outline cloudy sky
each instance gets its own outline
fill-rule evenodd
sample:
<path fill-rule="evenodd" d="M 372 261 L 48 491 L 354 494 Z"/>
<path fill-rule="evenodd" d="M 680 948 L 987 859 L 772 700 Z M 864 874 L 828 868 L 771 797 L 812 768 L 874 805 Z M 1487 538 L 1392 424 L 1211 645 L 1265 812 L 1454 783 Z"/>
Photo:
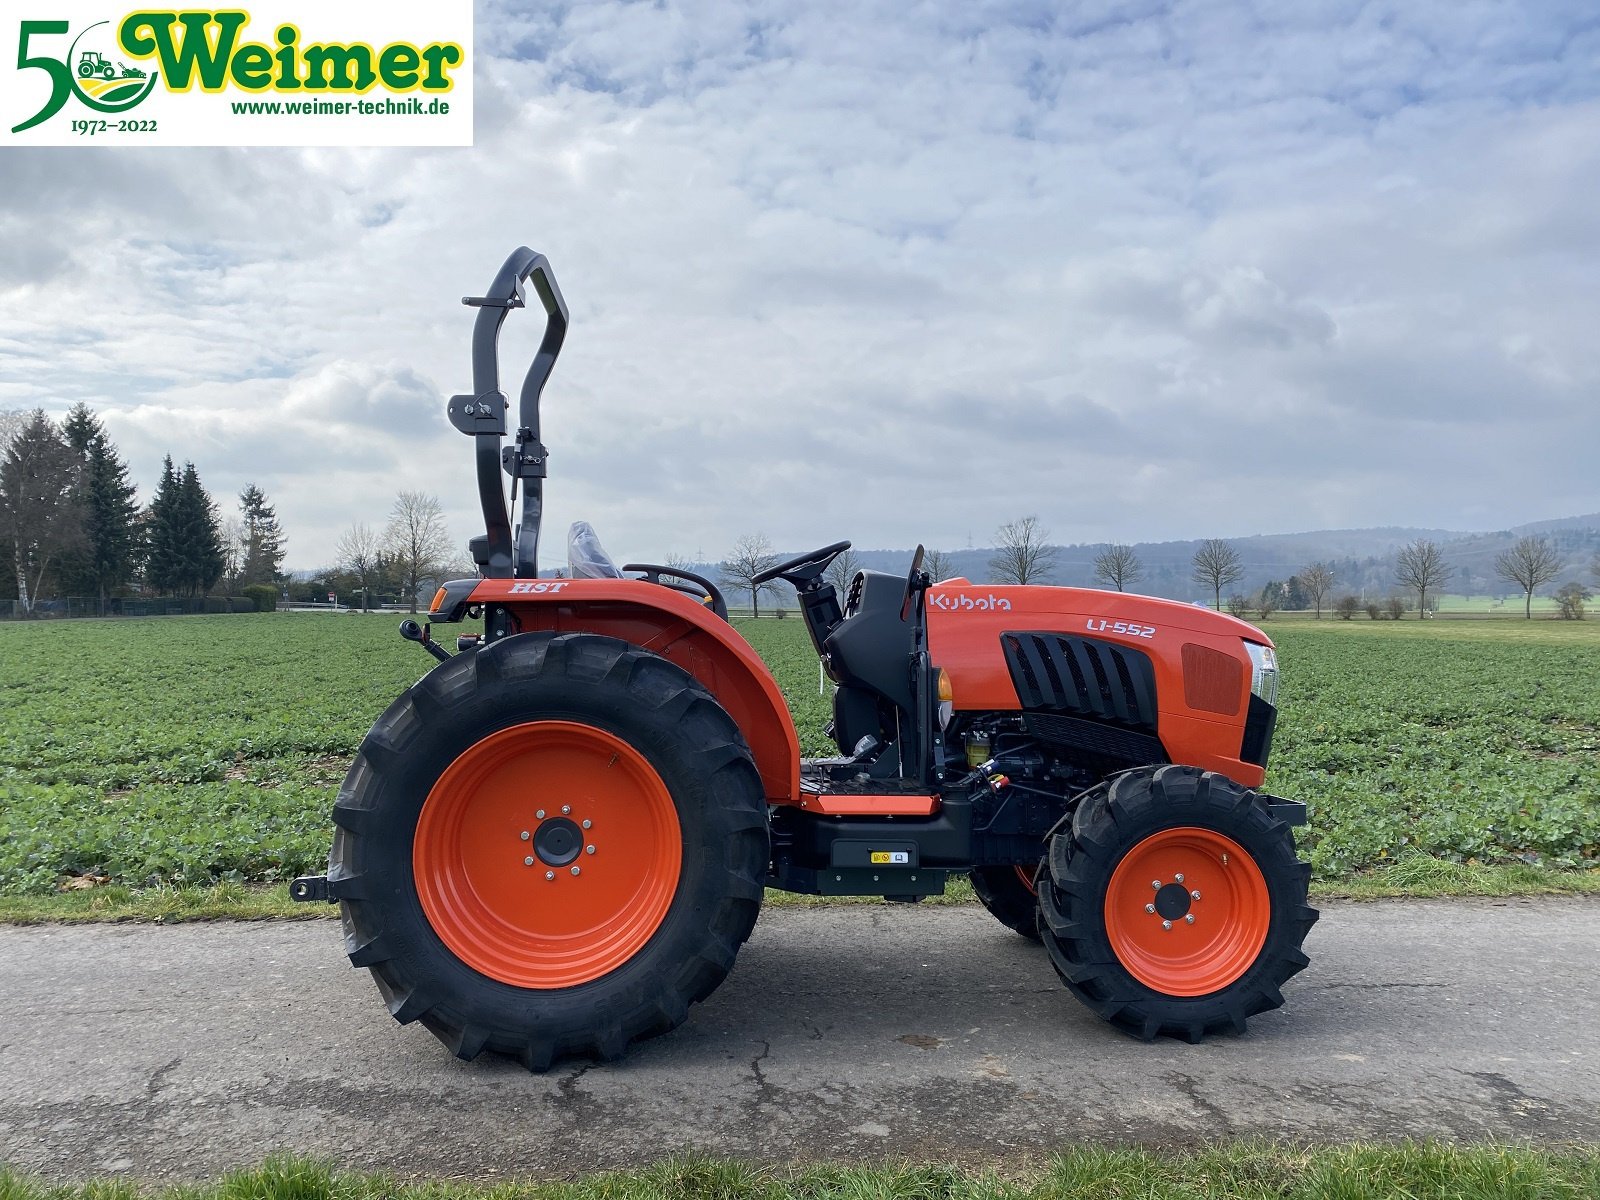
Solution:
<path fill-rule="evenodd" d="M 478 525 L 469 442 L 446 424 L 443 398 L 469 386 L 467 293 L 481 291 L 508 250 L 523 242 L 549 255 L 572 310 L 573 328 L 545 401 L 549 554 L 572 519 L 591 520 L 617 557 L 720 556 L 746 531 L 795 551 L 846 537 L 865 547 L 986 545 L 999 522 L 1035 512 L 1057 541 L 1150 540 L 1390 524 L 1478 530 L 1600 509 L 1600 27 L 1592 3 L 1130 3 L 542 4 L 479 0 L 476 147 L 463 151 L 0 150 L 0 408 L 92 406 L 102 413 L 147 496 L 165 454 L 191 460 L 225 507 L 248 480 L 265 488 L 288 528 L 290 567 L 322 566 L 351 521 L 381 523 L 398 488 L 437 492 L 462 539 Z M 513 379 L 532 354 L 538 321 L 518 313 L 503 340 Z"/>

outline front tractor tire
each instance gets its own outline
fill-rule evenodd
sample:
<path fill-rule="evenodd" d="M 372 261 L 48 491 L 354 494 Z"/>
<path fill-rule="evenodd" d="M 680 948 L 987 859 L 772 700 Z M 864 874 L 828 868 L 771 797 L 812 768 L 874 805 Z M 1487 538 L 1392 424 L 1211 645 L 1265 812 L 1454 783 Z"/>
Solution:
<path fill-rule="evenodd" d="M 1053 834 L 1040 884 L 1041 932 L 1056 971 L 1072 994 L 1119 1030 L 1148 1041 L 1163 1035 L 1199 1042 L 1211 1031 L 1243 1032 L 1250 1016 L 1282 1006 L 1281 984 L 1309 964 L 1302 943 L 1319 914 L 1306 901 L 1311 868 L 1296 858 L 1291 830 L 1256 793 L 1221 775 L 1185 766 L 1164 766 L 1125 772 L 1105 781 L 1081 798 L 1070 823 Z"/>
<path fill-rule="evenodd" d="M 365 738 L 335 802 L 329 889 L 339 901 L 350 963 L 370 969 L 392 1015 L 403 1024 L 418 1020 L 463 1060 L 487 1050 L 512 1055 L 534 1072 L 569 1054 L 615 1060 L 631 1042 L 672 1029 L 725 978 L 757 918 L 769 856 L 765 796 L 748 748 L 735 723 L 702 685 L 681 668 L 624 641 L 594 635 L 533 633 L 511 637 L 444 662 L 393 703 Z"/>

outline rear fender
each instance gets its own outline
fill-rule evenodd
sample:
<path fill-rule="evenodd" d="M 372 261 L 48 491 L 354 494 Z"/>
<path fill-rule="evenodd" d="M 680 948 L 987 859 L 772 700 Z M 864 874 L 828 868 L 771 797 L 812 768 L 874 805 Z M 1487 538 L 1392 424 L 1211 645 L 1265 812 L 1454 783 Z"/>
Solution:
<path fill-rule="evenodd" d="M 799 742 L 787 705 L 767 666 L 748 643 L 733 627 L 689 596 L 642 580 L 618 579 L 529 580 L 482 579 L 463 597 L 459 583 L 445 586 L 434 599 L 434 619 L 458 621 L 467 605 L 497 606 L 508 614 L 516 631 L 588 632 L 618 638 L 665 658 L 690 673 L 706 687 L 732 717 L 750 746 L 769 804 L 796 803 L 799 796 Z"/>

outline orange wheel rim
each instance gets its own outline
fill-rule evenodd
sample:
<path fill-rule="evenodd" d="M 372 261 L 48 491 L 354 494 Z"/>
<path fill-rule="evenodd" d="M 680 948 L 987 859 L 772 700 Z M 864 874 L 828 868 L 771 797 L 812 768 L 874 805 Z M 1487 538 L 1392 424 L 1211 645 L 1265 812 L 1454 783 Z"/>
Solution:
<path fill-rule="evenodd" d="M 1237 981 L 1254 962 L 1266 940 L 1271 910 L 1266 882 L 1255 860 L 1235 841 L 1215 831 L 1196 827 L 1177 827 L 1148 836 L 1127 852 L 1112 874 L 1103 912 L 1110 945 L 1121 963 L 1137 981 L 1161 993 L 1176 996 L 1202 996 L 1218 991 Z"/>
<path fill-rule="evenodd" d="M 486 976 L 514 986 L 543 989 L 571 987 L 597 979 L 631 960 L 657 931 L 671 906 L 682 866 L 681 830 L 671 795 L 650 762 L 627 742 L 599 728 L 567 721 L 538 721 L 509 727 L 481 739 L 452 762 L 431 789 L 419 817 L 412 853 L 418 897 L 432 929 L 460 960 Z"/>

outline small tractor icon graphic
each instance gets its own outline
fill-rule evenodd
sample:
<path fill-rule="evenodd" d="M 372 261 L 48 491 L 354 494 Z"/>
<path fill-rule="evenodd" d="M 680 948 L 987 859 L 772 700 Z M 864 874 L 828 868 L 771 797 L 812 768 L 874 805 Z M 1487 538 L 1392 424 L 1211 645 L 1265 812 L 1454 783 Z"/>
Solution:
<path fill-rule="evenodd" d="M 97 74 L 106 81 L 110 81 L 118 77 L 118 70 L 102 53 L 95 51 L 85 51 L 81 56 L 77 71 L 80 78 L 87 79 Z M 146 77 L 146 72 L 140 69 L 128 67 L 124 64 L 117 64 L 120 69 L 120 77 L 126 79 L 141 79 Z"/>

